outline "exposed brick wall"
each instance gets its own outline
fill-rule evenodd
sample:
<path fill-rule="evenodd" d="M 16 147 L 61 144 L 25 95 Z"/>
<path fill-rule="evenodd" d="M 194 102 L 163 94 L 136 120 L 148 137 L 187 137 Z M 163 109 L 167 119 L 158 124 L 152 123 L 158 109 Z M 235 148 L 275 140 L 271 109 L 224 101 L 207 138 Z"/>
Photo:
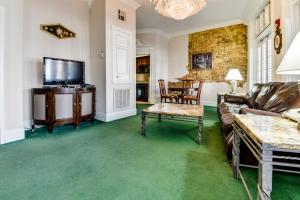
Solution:
<path fill-rule="evenodd" d="M 245 81 L 247 81 L 248 48 L 247 41 L 247 25 L 239 24 L 205 31 L 201 32 L 193 33 L 189 35 L 189 74 L 185 77 L 193 78 L 199 80 L 203 80 L 209 82 L 223 82 L 230 68 L 239 68 L 242 75 Z M 212 51 L 213 55 L 213 65 L 212 70 L 191 70 L 191 57 L 193 53 L 207 53 Z"/>

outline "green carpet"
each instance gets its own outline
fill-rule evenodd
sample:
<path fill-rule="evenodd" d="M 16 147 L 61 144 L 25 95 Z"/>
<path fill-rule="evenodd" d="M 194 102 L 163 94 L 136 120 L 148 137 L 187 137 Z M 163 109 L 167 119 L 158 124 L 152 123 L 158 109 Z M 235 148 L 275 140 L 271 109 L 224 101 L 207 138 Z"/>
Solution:
<path fill-rule="evenodd" d="M 224 152 L 223 140 L 217 117 L 216 108 L 206 107 L 205 113 L 203 145 L 196 145 L 197 128 L 194 124 L 179 122 L 167 122 L 159 123 L 155 120 L 148 120 L 146 139 L 140 135 L 140 116 L 133 117 L 109 123 L 102 123 L 98 122 L 93 125 L 89 123 L 83 123 L 79 130 L 74 130 L 72 126 L 57 127 L 53 135 L 47 134 L 46 130 L 40 129 L 33 135 L 28 134 L 26 140 L 6 145 L 0 146 L 0 199 L 11 200 L 98 200 L 182 200 L 180 199 L 191 200 L 197 199 L 210 200 L 220 199 L 225 200 L 240 200 L 248 199 L 241 182 L 233 179 L 230 165 L 227 162 Z M 300 199 L 299 188 L 300 176 L 281 174 L 275 174 L 273 199 Z M 251 170 L 247 169 L 245 174 L 251 186 L 251 190 L 255 192 L 257 176 L 257 170 Z M 140 110 L 146 106 L 137 106 Z"/>

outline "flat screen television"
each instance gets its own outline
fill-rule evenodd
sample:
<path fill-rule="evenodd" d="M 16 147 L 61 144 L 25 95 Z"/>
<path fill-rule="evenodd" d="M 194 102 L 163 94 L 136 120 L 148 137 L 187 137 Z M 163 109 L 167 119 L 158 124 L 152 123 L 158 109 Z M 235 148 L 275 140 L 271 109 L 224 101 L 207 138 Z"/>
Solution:
<path fill-rule="evenodd" d="M 84 84 L 85 82 L 85 63 L 81 61 L 79 61 L 60 59 L 54 58 L 44 57 L 43 62 L 44 84 L 45 85 L 58 85 L 79 84 Z"/>

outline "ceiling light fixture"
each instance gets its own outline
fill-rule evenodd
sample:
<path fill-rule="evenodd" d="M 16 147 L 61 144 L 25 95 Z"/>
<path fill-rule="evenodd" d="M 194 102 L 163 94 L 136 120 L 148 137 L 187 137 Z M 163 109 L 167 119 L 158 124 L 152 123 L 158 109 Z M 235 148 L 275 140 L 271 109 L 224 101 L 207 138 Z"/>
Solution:
<path fill-rule="evenodd" d="M 182 20 L 193 15 L 194 15 L 203 9 L 206 5 L 206 0 L 150 0 L 150 3 L 154 6 L 156 11 L 163 16 L 171 18 L 178 20 Z"/>

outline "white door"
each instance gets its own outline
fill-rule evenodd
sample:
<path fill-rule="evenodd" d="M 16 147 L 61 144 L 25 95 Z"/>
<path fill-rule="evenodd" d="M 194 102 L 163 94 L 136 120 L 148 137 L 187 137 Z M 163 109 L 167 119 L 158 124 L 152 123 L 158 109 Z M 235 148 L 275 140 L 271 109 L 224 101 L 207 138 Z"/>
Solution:
<path fill-rule="evenodd" d="M 5 128 L 4 125 L 4 85 L 3 86 L 4 82 L 4 34 L 5 26 L 4 28 L 5 22 L 5 10 L 4 8 L 0 6 L 0 145 L 1 143 L 1 134 L 3 134 Z"/>
<path fill-rule="evenodd" d="M 113 52 L 113 82 L 114 84 L 123 83 L 130 83 L 132 78 L 131 76 L 132 66 L 132 35 L 131 33 L 116 27 L 113 27 L 112 30 L 113 42 L 112 46 Z"/>

